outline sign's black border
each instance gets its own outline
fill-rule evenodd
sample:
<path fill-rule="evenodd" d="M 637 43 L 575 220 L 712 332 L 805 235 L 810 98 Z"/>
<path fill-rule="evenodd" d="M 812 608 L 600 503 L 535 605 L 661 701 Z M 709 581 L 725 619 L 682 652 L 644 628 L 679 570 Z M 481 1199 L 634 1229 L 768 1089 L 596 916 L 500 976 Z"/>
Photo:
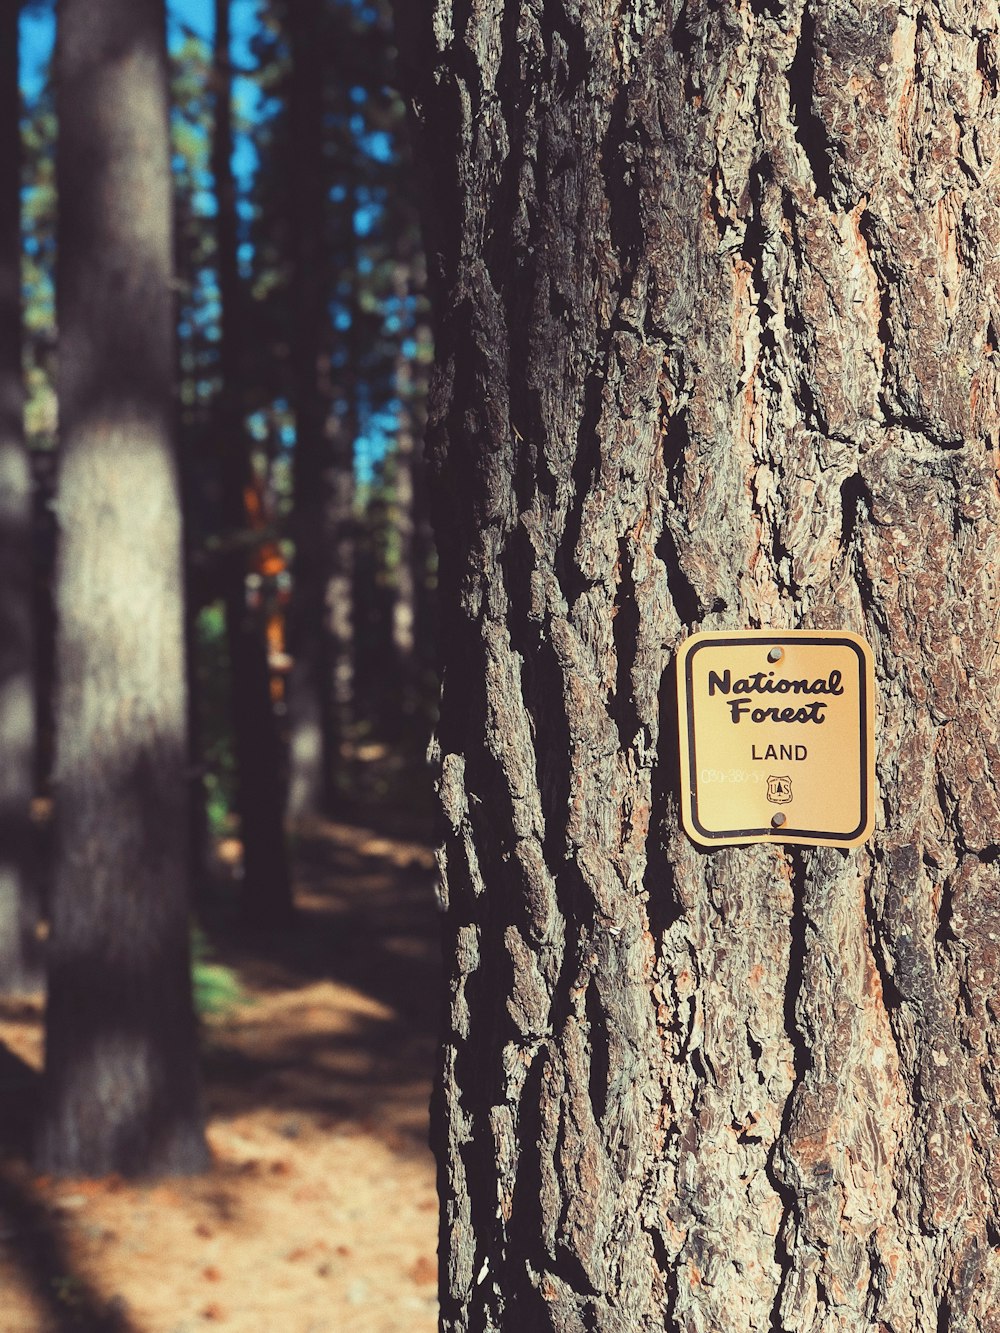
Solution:
<path fill-rule="evenodd" d="M 713 638 L 696 644 L 686 653 L 684 683 L 688 741 L 688 764 L 691 802 L 690 815 L 693 826 L 703 838 L 718 841 L 754 837 L 768 837 L 778 841 L 791 838 L 812 838 L 825 841 L 851 842 L 861 835 L 867 822 L 869 761 L 866 720 L 868 707 L 866 659 L 860 646 L 852 639 L 832 637 L 783 636 L 779 635 Z M 698 787 L 695 748 L 693 694 L 693 658 L 701 649 L 740 646 L 755 646 L 763 643 L 781 646 L 839 646 L 851 648 L 859 660 L 859 729 L 861 770 L 860 791 L 860 821 L 855 829 L 847 834 L 821 830 L 764 827 L 715 831 L 705 829 L 698 817 Z"/>

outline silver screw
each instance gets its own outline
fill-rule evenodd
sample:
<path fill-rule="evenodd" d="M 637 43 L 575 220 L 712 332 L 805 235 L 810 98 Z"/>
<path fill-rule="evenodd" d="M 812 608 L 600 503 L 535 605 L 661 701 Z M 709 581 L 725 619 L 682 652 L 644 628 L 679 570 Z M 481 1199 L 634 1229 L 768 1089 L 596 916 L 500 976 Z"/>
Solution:
<path fill-rule="evenodd" d="M 783 656 L 783 649 L 778 646 L 771 648 L 767 655 L 767 660 L 770 662 L 775 663 L 781 660 Z"/>
<path fill-rule="evenodd" d="M 776 812 L 771 819 L 771 823 L 773 827 L 781 827 L 786 821 L 786 817 L 784 813 L 780 812 Z"/>

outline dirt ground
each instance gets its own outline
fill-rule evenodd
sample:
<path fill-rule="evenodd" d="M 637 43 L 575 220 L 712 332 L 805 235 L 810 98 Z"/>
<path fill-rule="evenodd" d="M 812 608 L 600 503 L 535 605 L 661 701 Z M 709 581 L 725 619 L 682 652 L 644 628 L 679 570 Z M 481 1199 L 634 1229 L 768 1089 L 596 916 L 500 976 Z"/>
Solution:
<path fill-rule="evenodd" d="M 204 1022 L 206 1094 L 213 1169 L 201 1178 L 144 1184 L 39 1178 L 30 1172 L 24 1157 L 41 1058 L 41 1001 L 37 996 L 0 1006 L 0 1333 L 190 1333 L 215 1327 L 239 1333 L 427 1333 L 436 1328 L 436 1205 L 432 1160 L 427 1145 L 427 1113 L 435 1036 L 439 958 L 429 849 L 423 844 L 356 826 L 328 824 L 312 829 L 297 842 L 299 921 L 285 936 L 261 947 L 219 931 L 211 936 L 211 957 L 237 975 L 243 995 Z"/>

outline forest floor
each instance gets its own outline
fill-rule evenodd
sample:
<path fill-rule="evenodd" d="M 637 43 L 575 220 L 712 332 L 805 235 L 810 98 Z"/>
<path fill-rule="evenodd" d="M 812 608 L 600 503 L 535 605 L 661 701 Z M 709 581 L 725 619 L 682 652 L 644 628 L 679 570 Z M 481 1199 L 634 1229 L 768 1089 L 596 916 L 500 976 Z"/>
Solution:
<path fill-rule="evenodd" d="M 152 1183 L 50 1179 L 32 1174 L 25 1157 L 41 1059 L 41 998 L 0 1004 L 0 1333 L 193 1333 L 213 1327 L 246 1333 L 430 1333 L 436 1328 L 436 1201 L 427 1125 L 438 1003 L 439 948 L 430 851 L 420 836 L 392 836 L 358 824 L 319 824 L 296 838 L 298 920 L 293 929 L 261 946 L 222 930 L 208 930 L 210 958 L 223 982 L 224 1000 L 202 1023 L 211 1171 L 199 1178 Z"/>

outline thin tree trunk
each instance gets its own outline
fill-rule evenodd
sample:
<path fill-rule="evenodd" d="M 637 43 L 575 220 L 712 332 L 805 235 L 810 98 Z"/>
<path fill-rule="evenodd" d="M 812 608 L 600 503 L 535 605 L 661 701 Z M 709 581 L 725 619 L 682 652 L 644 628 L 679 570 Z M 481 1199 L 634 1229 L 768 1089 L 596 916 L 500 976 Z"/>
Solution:
<path fill-rule="evenodd" d="M 333 460 L 326 492 L 326 522 L 330 552 L 325 591 L 329 668 L 328 688 L 336 748 L 334 757 L 337 767 L 334 777 L 332 801 L 334 807 L 341 802 L 349 783 L 347 768 L 347 748 L 356 715 L 355 647 L 356 620 L 355 595 L 356 544 L 354 458 L 358 424 L 356 397 L 358 390 L 357 375 L 352 373 L 347 392 L 355 397 L 343 420 L 335 424 L 333 435 Z"/>
<path fill-rule="evenodd" d="M 433 627 L 432 594 L 428 582 L 431 575 L 434 544 L 427 507 L 425 467 L 420 448 L 423 433 L 424 407 L 422 388 L 416 381 L 412 359 L 401 351 L 396 370 L 396 389 L 400 404 L 391 460 L 391 520 L 396 563 L 392 571 L 390 625 L 395 671 L 386 683 L 387 713 L 404 735 L 418 740 L 422 748 L 426 744 L 427 708 L 433 701 L 429 686 L 436 667 Z"/>
<path fill-rule="evenodd" d="M 417 424 L 415 420 L 414 381 L 410 357 L 401 345 L 396 359 L 395 392 L 398 403 L 396 426 L 390 462 L 391 495 L 390 510 L 395 562 L 391 570 L 390 637 L 394 661 L 394 671 L 387 681 L 385 702 L 389 716 L 401 733 L 410 725 L 416 711 L 419 687 L 420 583 L 426 572 L 420 568 L 419 516 L 417 508 Z M 394 295 L 402 310 L 410 296 L 409 267 L 398 261 L 395 271 Z"/>
<path fill-rule="evenodd" d="M 397 359 L 395 382 L 400 401 L 392 457 L 392 503 L 398 558 L 392 589 L 391 636 L 405 712 L 412 706 L 413 680 L 416 659 L 417 601 L 415 482 L 415 435 L 411 397 L 413 389 L 409 359 L 401 352 Z"/>
<path fill-rule="evenodd" d="M 348 745 L 356 718 L 356 631 L 355 583 L 357 562 L 357 539 L 355 515 L 355 450 L 360 431 L 360 399 L 362 376 L 362 351 L 359 246 L 354 219 L 357 206 L 356 187 L 349 186 L 346 207 L 350 264 L 346 361 L 340 385 L 344 406 L 341 416 L 331 424 L 331 459 L 325 493 L 328 562 L 326 571 L 325 612 L 329 672 L 328 685 L 337 767 L 332 795 L 335 808 L 350 794 L 351 780 Z"/>
<path fill-rule="evenodd" d="M 328 426 L 330 413 L 328 284 L 324 279 L 324 222 L 327 209 L 327 170 L 323 150 L 323 44 L 318 38 L 314 12 L 304 0 L 287 0 L 287 22 L 292 65 L 289 99 L 291 191 L 289 217 L 294 265 L 292 351 L 296 437 L 294 460 L 294 513 L 295 552 L 293 598 L 290 610 L 290 648 L 294 663 L 289 683 L 289 759 L 288 814 L 295 819 L 327 813 L 332 807 L 337 746 L 332 706 L 326 625 L 325 592 L 329 545 L 325 497 L 332 460 Z"/>
<path fill-rule="evenodd" d="M 290 222 L 295 263 L 293 353 L 296 402 L 295 505 L 296 554 L 292 632 L 293 677 L 290 683 L 290 771 L 288 810 L 293 817 L 336 813 L 348 788 L 347 746 L 355 716 L 354 501 L 354 448 L 356 432 L 356 330 L 353 310 L 346 366 L 339 385 L 332 365 L 329 304 L 331 299 L 330 266 L 324 253 L 329 208 L 330 162 L 325 152 L 325 83 L 328 79 L 327 24 L 318 21 L 306 0 L 288 0 L 287 17 L 292 63 L 289 109 L 293 148 Z M 352 247 L 354 202 L 350 194 L 344 211 Z M 339 388 L 348 405 L 338 419 L 333 410 Z"/>
<path fill-rule="evenodd" d="M 436 257 L 437 365 L 430 434 L 442 567 L 446 672 L 440 735 L 450 1009 L 434 1117 L 442 1196 L 442 1327 L 447 1330 L 981 1333 L 1000 1329 L 998 1097 L 1000 1022 L 993 994 L 1000 934 L 997 668 L 1000 402 L 998 29 L 996 7 L 928 0 L 916 18 L 888 3 L 787 5 L 676 0 L 661 6 L 509 5 L 487 0 L 456 25 L 451 4 L 399 8 L 402 48 L 411 59 L 428 191 L 429 253 Z M 746 626 L 853 628 L 873 642 L 880 685 L 878 832 L 859 850 L 692 846 L 680 829 L 671 659 L 686 632 Z"/>
<path fill-rule="evenodd" d="M 263 616 L 248 601 L 246 579 L 248 564 L 243 539 L 248 527 L 245 494 L 251 479 L 251 462 L 241 409 L 241 284 L 238 270 L 236 193 L 232 165 L 233 154 L 229 0 L 215 0 L 215 109 L 212 162 L 217 198 L 216 231 L 220 302 L 220 368 L 222 380 L 218 405 L 219 446 L 222 452 L 225 518 L 231 545 L 226 558 L 226 616 L 229 651 L 239 810 L 244 865 L 243 908 L 246 921 L 255 926 L 274 926 L 288 921 L 293 908 L 283 821 L 283 756 L 272 702 Z"/>
<path fill-rule="evenodd" d="M 195 1023 L 190 988 L 181 524 L 172 399 L 171 205 L 164 11 L 158 0 L 60 0 L 57 35 L 59 231 L 57 287 L 62 458 L 58 492 L 60 543 L 56 583 L 58 688 L 55 785 L 57 837 L 52 907 L 43 1113 L 38 1148 L 41 1169 L 61 1173 L 152 1173 L 198 1171 L 207 1161 L 201 1118 Z"/>
<path fill-rule="evenodd" d="M 198 618 L 202 607 L 196 553 L 188 523 L 193 512 L 198 478 L 193 460 L 201 442 L 191 443 L 195 431 L 187 430 L 182 417 L 178 422 L 178 460 L 182 505 L 182 540 L 184 555 L 184 612 L 185 676 L 187 684 L 187 714 L 189 797 L 189 867 L 193 909 L 198 914 L 204 906 L 209 885 L 208 864 L 211 849 L 201 719 L 203 708 L 199 670 Z M 184 314 L 181 293 L 193 287 L 193 269 L 185 236 L 185 205 L 191 202 L 183 199 L 175 185 L 173 205 L 173 231 L 175 290 L 173 319 L 176 330 Z M 174 383 L 176 396 L 184 398 L 184 358 L 180 339 L 175 339 Z M 176 88 L 171 87 L 171 96 L 176 102 Z M 185 434 L 189 439 L 188 448 L 184 447 Z"/>
<path fill-rule="evenodd" d="M 20 115 L 18 77 L 18 27 L 20 4 L 13 0 L 0 2 L 0 190 L 0 569 L 4 570 L 0 598 L 0 798 L 0 990 L 10 993 L 35 988 L 41 979 L 38 936 L 39 911 L 37 870 L 32 857 L 32 831 L 30 817 L 36 736 L 33 669 L 32 504 L 31 472 L 24 434 L 21 317 L 20 218 Z"/>

